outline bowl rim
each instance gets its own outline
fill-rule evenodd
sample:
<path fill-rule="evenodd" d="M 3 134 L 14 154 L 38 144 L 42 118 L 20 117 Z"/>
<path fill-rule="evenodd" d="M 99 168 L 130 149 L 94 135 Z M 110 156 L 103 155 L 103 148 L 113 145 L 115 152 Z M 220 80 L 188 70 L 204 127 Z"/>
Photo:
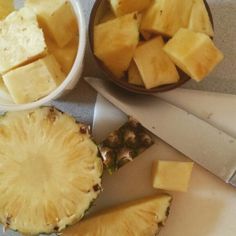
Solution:
<path fill-rule="evenodd" d="M 36 108 L 44 105 L 49 102 L 54 100 L 63 94 L 78 75 L 82 67 L 84 59 L 86 47 L 86 38 L 87 30 L 85 18 L 83 11 L 83 8 L 80 1 L 74 0 L 69 0 L 72 6 L 77 20 L 77 24 L 79 32 L 79 36 L 78 49 L 76 57 L 73 65 L 71 70 L 64 81 L 54 90 L 48 95 L 34 102 L 22 104 L 0 104 L 0 111 L 17 111 L 28 110 Z"/>
<path fill-rule="evenodd" d="M 182 78 L 176 83 L 168 84 L 159 86 L 151 89 L 147 89 L 143 87 L 130 84 L 126 81 L 123 79 L 118 79 L 107 67 L 94 53 L 94 28 L 97 10 L 103 2 L 108 0 L 95 0 L 92 10 L 90 15 L 88 33 L 89 31 L 89 42 L 91 51 L 94 58 L 97 64 L 101 69 L 105 75 L 105 79 L 106 79 L 112 82 L 123 89 L 138 94 L 148 94 L 146 95 L 158 93 L 165 92 L 178 88 L 183 85 L 190 80 L 191 80 L 190 76 L 189 76 L 177 67 L 178 72 Z M 214 30 L 214 23 L 212 13 L 209 5 L 207 1 L 208 0 L 204 0 L 205 5 L 211 21 Z"/>

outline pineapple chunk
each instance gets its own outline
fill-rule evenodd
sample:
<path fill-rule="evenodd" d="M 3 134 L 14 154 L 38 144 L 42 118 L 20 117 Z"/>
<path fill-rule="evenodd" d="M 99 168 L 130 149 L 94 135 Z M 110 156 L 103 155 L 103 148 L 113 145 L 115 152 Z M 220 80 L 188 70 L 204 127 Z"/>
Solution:
<path fill-rule="evenodd" d="M 161 85 L 174 83 L 179 80 L 179 75 L 175 66 L 167 55 L 163 50 L 164 42 L 161 36 L 160 36 L 144 43 L 137 48 L 135 52 L 134 59 L 140 73 L 145 86 L 148 89 L 150 89 Z"/>
<path fill-rule="evenodd" d="M 134 54 L 134 52 L 139 40 L 139 36 L 137 15 L 134 13 L 132 13 L 107 22 L 99 25 L 95 26 L 94 33 L 94 53 L 108 68 L 116 77 L 121 78 L 126 70 L 127 70 Z"/>
<path fill-rule="evenodd" d="M 78 43 L 78 37 L 73 38 L 70 43 L 63 48 L 58 47 L 56 43 L 48 37 L 46 37 L 46 41 L 48 48 L 49 53 L 54 55 L 56 59 L 61 66 L 62 69 L 65 74 L 67 74 L 70 72 L 75 60 L 77 53 L 79 41 Z"/>
<path fill-rule="evenodd" d="M 1 77 L 0 75 L 0 98 L 1 102 L 0 103 L 13 103 L 12 97 L 10 95 L 4 83 L 2 78 Z"/>
<path fill-rule="evenodd" d="M 14 11 L 14 1 L 12 0 L 0 0 L 0 20 L 2 20 L 3 19 L 13 11 Z"/>
<path fill-rule="evenodd" d="M 214 36 L 214 33 L 212 25 L 206 8 L 205 4 L 203 0 L 195 0 L 192 10 L 188 27 L 191 30 L 197 32 L 201 32 L 206 34 L 212 37 Z"/>
<path fill-rule="evenodd" d="M 186 29 L 180 29 L 174 37 L 165 45 L 164 50 L 170 57 L 175 64 L 193 79 L 197 81 L 200 81 L 205 78 L 224 57 L 220 50 L 216 48 L 212 40 L 206 35 L 202 33 L 196 33 L 190 30 Z"/>
<path fill-rule="evenodd" d="M 174 191 L 187 192 L 190 179 L 194 163 L 190 162 L 185 162 L 165 161 L 158 161 L 153 163 L 153 187 L 159 189 Z"/>
<path fill-rule="evenodd" d="M 0 22 L 0 72 L 1 74 L 5 73 L 14 68 L 18 66 L 29 62 L 45 54 L 46 54 L 46 44 L 44 38 L 43 32 L 38 26 L 37 18 L 35 14 L 28 8 L 23 8 L 18 11 L 11 13 L 7 18 Z"/>
<path fill-rule="evenodd" d="M 77 21 L 73 10 L 71 5 L 69 1 L 65 0 L 39 0 L 41 1 L 35 0 L 26 0 L 25 5 L 33 9 L 36 13 L 38 17 L 40 24 L 45 30 L 45 32 L 51 36 L 55 41 L 59 47 L 63 47 L 69 43 L 77 34 L 78 30 Z"/>
<path fill-rule="evenodd" d="M 27 65 L 16 69 L 9 72 L 3 75 L 3 79 L 5 84 L 9 91 L 15 103 L 19 104 L 32 102 L 37 100 L 47 95 L 59 86 L 61 82 L 66 78 L 61 69 L 59 65 L 54 56 L 50 55 L 49 56 Z"/>
<path fill-rule="evenodd" d="M 157 235 L 160 229 L 160 226 L 164 225 L 169 213 L 169 210 L 172 198 L 166 194 L 162 194 L 152 197 L 143 199 L 136 201 L 124 204 L 115 208 L 104 211 L 99 214 L 69 228 L 62 232 L 62 236 L 132 236 L 130 235 L 142 236 L 147 235 L 145 236 Z"/>
<path fill-rule="evenodd" d="M 156 0 L 153 4 L 144 14 L 141 26 L 141 32 L 143 31 L 158 34 L 162 34 L 162 35 L 171 37 L 182 27 L 188 27 L 189 20 L 192 7 L 193 3 L 193 0 Z"/>
<path fill-rule="evenodd" d="M 133 61 L 132 61 L 129 68 L 128 73 L 128 82 L 131 84 L 139 86 L 144 86 L 144 84 L 141 76 L 137 66 L 135 62 Z"/>
<path fill-rule="evenodd" d="M 98 155 L 98 151 L 97 147 L 92 140 L 86 126 L 80 123 L 68 115 L 59 111 L 52 107 L 44 107 L 33 110 L 14 112 L 8 112 L 0 120 L 0 148 L 1 152 L 0 159 L 0 169 L 1 173 L 0 178 L 1 183 L 0 188 L 0 219 L 3 224 L 11 229 L 19 231 L 24 235 L 38 235 L 43 232 L 48 234 L 54 232 L 58 233 L 68 225 L 73 224 L 81 219 L 101 191 L 101 177 L 103 170 L 102 162 Z"/>
<path fill-rule="evenodd" d="M 148 7 L 151 4 L 152 0 L 110 0 L 111 6 L 116 16 L 121 16 L 130 13 L 138 11 L 136 12 L 138 12 L 142 11 Z"/>

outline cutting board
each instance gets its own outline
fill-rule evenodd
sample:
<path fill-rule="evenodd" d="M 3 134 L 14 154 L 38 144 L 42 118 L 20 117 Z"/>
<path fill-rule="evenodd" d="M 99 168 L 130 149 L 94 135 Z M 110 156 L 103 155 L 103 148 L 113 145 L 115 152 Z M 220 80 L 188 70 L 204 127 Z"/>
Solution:
<path fill-rule="evenodd" d="M 224 183 L 216 177 L 199 166 L 195 165 L 188 193 L 181 193 L 169 192 L 173 195 L 174 199 L 169 218 L 165 226 L 159 236 L 236 236 L 236 226 L 235 222 L 236 216 L 236 206 L 235 202 L 236 196 L 236 189 Z M 112 176 L 105 174 L 103 183 L 104 187 L 104 191 L 101 195 L 91 213 L 128 201 L 157 193 L 158 191 L 153 189 L 151 185 L 151 167 L 153 160 L 184 160 L 189 159 L 162 141 L 157 138 L 156 145 L 151 148 L 140 156 L 133 162 L 125 166 Z M 236 112 L 234 112 L 236 103 L 236 98 L 232 96 L 212 94 L 205 94 L 198 92 L 193 92 L 186 90 L 177 90 L 161 96 L 167 100 L 173 101 L 199 115 L 199 116 L 220 127 L 225 131 L 229 131 L 236 136 L 236 129 L 235 124 Z M 95 112 L 94 127 L 93 132 L 97 141 L 103 140 L 109 132 L 117 128 L 126 121 L 127 117 L 102 97 L 98 96 Z M 195 145 L 193 143 L 188 145 Z"/>

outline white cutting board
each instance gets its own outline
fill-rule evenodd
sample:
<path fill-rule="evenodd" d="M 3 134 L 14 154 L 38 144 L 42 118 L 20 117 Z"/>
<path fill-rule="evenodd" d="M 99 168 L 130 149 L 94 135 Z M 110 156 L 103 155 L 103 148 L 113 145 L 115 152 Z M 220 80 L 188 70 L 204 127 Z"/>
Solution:
<path fill-rule="evenodd" d="M 169 218 L 165 227 L 161 231 L 160 236 L 236 236 L 236 226 L 235 222 L 236 216 L 236 189 L 226 184 L 199 166 L 195 165 L 188 193 L 171 193 L 174 199 Z M 153 160 L 161 159 L 166 160 L 186 160 L 184 156 L 163 142 L 157 139 L 158 146 L 154 146 L 147 151 L 133 162 L 125 166 L 112 176 L 105 174 L 103 183 L 104 191 L 96 203 L 92 213 L 104 208 L 112 206 L 130 200 L 157 193 L 151 186 L 151 165 Z M 160 95 L 167 100 L 172 101 L 177 104 L 192 112 L 227 131 L 236 137 L 236 96 L 221 95 L 206 93 L 181 90 L 174 91 Z M 97 141 L 101 141 L 111 131 L 117 128 L 126 121 L 126 116 L 103 98 L 98 96 L 95 112 L 94 127 L 94 135 Z"/>

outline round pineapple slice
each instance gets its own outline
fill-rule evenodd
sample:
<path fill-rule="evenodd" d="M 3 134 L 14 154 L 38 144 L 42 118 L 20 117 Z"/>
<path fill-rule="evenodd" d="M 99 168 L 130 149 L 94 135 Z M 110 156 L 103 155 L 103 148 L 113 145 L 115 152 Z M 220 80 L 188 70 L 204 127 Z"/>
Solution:
<path fill-rule="evenodd" d="M 97 146 L 93 143 L 85 126 L 77 123 L 73 118 L 53 108 L 47 107 L 34 110 L 19 112 L 13 112 L 7 113 L 0 118 L 0 220 L 5 226 L 29 235 L 36 235 L 40 233 L 46 233 L 57 232 L 81 219 L 91 204 L 97 197 L 101 189 L 102 164 L 101 159 L 97 156 L 98 152 Z"/>

